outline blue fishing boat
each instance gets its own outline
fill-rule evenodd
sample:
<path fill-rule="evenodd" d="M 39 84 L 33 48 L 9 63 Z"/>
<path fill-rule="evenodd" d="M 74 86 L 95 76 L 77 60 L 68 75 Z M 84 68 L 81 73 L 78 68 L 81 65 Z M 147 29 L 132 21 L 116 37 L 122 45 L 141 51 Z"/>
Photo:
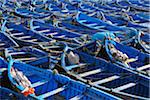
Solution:
<path fill-rule="evenodd" d="M 88 12 L 96 12 L 98 10 L 96 9 L 95 8 L 85 4 L 81 3 L 79 7 L 80 7 L 81 10 Z"/>
<path fill-rule="evenodd" d="M 100 18 L 105 21 L 110 21 L 112 25 L 113 24 L 117 26 L 120 26 L 133 27 L 140 30 L 145 30 L 148 28 L 143 26 L 142 26 L 132 22 L 130 20 L 124 19 L 123 18 L 119 16 L 115 16 L 114 14 L 114 16 L 108 15 L 101 13 L 102 14 L 96 17 Z"/>
<path fill-rule="evenodd" d="M 48 14 L 41 14 L 34 12 L 31 10 L 29 10 L 34 8 L 27 9 L 29 8 L 15 8 L 15 14 L 21 16 L 19 17 L 32 18 L 40 18 L 41 19 L 47 17 L 51 15 L 50 13 Z"/>
<path fill-rule="evenodd" d="M 94 8 L 98 10 L 98 11 L 109 12 L 113 12 L 117 11 L 117 12 L 121 9 L 119 8 L 110 7 L 107 5 L 103 6 L 105 5 L 102 3 L 101 4 L 99 3 L 94 2 L 91 4 L 92 8 Z M 89 7 L 87 4 L 86 7 Z"/>
<path fill-rule="evenodd" d="M 137 15 L 142 18 L 146 20 L 149 20 L 150 22 L 150 17 L 149 13 L 148 13 L 140 12 L 142 13 L 138 13 Z"/>
<path fill-rule="evenodd" d="M 90 37 L 89 39 L 88 35 L 83 35 L 79 33 L 66 30 L 63 30 L 65 29 L 55 27 L 50 24 L 44 23 L 43 21 L 37 20 L 31 20 L 30 24 L 30 28 L 32 31 L 42 35 L 50 39 L 55 39 L 57 41 L 61 41 L 65 42 L 65 43 L 73 48 L 79 47 L 80 46 L 90 41 Z"/>
<path fill-rule="evenodd" d="M 117 2 L 120 6 L 129 7 L 131 8 L 129 9 L 133 9 L 134 12 L 134 10 L 139 11 L 148 12 L 148 9 L 147 8 L 138 6 L 131 3 L 126 0 L 124 0 L 126 1 L 122 0 L 118 2 Z"/>
<path fill-rule="evenodd" d="M 125 12 L 121 14 L 118 14 L 120 13 L 116 14 L 117 17 L 117 14 L 119 18 L 119 16 L 123 16 L 123 15 L 125 16 L 121 18 L 127 19 L 134 23 L 139 23 L 137 24 L 142 23 L 148 23 L 150 21 L 147 19 L 145 19 L 141 17 L 136 13 L 129 13 L 131 12 L 127 13 Z"/>
<path fill-rule="evenodd" d="M 44 8 L 48 2 L 48 0 L 34 0 L 30 3 L 32 3 L 33 7 L 40 8 Z"/>
<path fill-rule="evenodd" d="M 21 94 L 22 92 L 25 96 L 30 97 L 37 99 L 43 100 L 46 99 L 76 99 L 84 99 L 82 100 L 91 99 L 102 99 L 102 98 L 110 100 L 114 99 L 120 99 L 116 97 L 104 92 L 100 90 L 98 90 L 92 87 L 88 87 L 88 85 L 86 85 L 77 81 L 75 81 L 63 75 L 58 74 L 57 71 L 53 72 L 49 70 L 49 71 L 34 67 L 34 66 L 29 65 L 10 60 L 9 62 L 8 69 L 8 74 L 9 80 L 10 80 L 12 85 L 18 89 Z M 14 74 L 14 70 L 16 74 L 20 74 L 20 81 L 18 84 L 18 79 Z M 24 80 L 26 76 L 26 81 L 28 81 L 28 83 L 25 87 L 22 82 L 24 82 Z"/>
<path fill-rule="evenodd" d="M 48 38 L 39 34 L 35 33 L 35 32 L 28 29 L 26 28 L 28 27 L 26 27 L 21 24 L 18 25 L 14 23 L 7 23 L 6 21 L 5 28 L 6 29 L 8 29 L 3 31 L 7 31 L 7 32 L 10 36 L 11 37 L 21 46 L 24 45 L 22 46 L 27 46 L 36 45 L 41 42 L 48 42 L 52 40 Z"/>
<path fill-rule="evenodd" d="M 145 75 L 149 75 L 148 68 L 149 70 L 149 66 L 146 65 L 150 65 L 149 64 L 148 60 L 150 56 L 148 54 L 142 53 L 140 51 L 128 46 L 123 45 L 119 43 L 115 42 L 111 40 L 105 40 L 105 43 L 104 44 L 100 43 L 100 41 L 88 44 L 78 49 L 79 51 L 83 51 L 91 55 L 95 56 L 99 58 L 102 58 L 108 61 L 110 60 L 113 63 L 118 64 L 118 65 L 128 69 L 136 71 Z"/>
<path fill-rule="evenodd" d="M 49 24 L 47 24 L 39 20 L 31 20 L 30 25 L 30 29 L 35 32 L 51 39 L 55 39 L 59 41 L 62 41 L 68 44 L 69 45 L 74 47 L 79 46 L 85 42 L 83 40 L 83 43 L 77 40 L 80 39 L 84 39 L 85 37 L 83 36 L 84 38 L 82 38 L 82 36 L 83 35 L 76 32 L 70 32 L 66 30 L 60 29 Z M 86 40 L 85 41 L 86 43 Z"/>
<path fill-rule="evenodd" d="M 77 12 L 79 8 L 77 8 L 77 7 L 70 4 L 71 3 L 66 3 L 65 7 L 63 8 L 70 11 L 71 12 Z"/>
<path fill-rule="evenodd" d="M 101 30 L 99 31 L 103 30 L 118 31 L 122 31 L 123 29 L 123 28 L 116 26 L 112 24 L 110 24 L 99 19 L 88 16 L 82 13 L 78 13 L 78 15 L 76 17 L 77 22 L 84 26 L 88 27 L 92 29 Z"/>
<path fill-rule="evenodd" d="M 84 26 L 75 25 L 79 23 L 74 22 L 76 23 L 73 22 L 73 21 L 70 23 L 63 21 L 59 23 L 58 22 L 58 27 L 64 30 L 70 31 L 71 32 L 75 32 L 81 34 L 87 34 L 91 35 L 96 33 L 100 31 L 97 30 L 88 28 Z"/>
<path fill-rule="evenodd" d="M 106 51 L 111 61 L 117 63 L 115 64 L 121 65 L 125 67 L 129 68 L 136 71 L 147 72 L 149 68 L 148 66 L 146 67 L 143 66 L 150 64 L 149 63 L 148 59 L 150 58 L 150 55 L 142 53 L 139 51 L 131 47 L 126 46 L 110 40 L 106 40 L 105 43 L 105 45 Z M 118 55 L 115 54 L 117 53 Z"/>
<path fill-rule="evenodd" d="M 61 5 L 64 7 L 60 8 L 56 6 L 58 5 L 53 4 L 49 4 L 48 8 L 50 12 L 51 12 L 55 15 L 59 17 L 59 18 L 64 20 L 65 19 L 71 18 L 71 16 L 75 13 L 71 11 L 70 11 L 66 9 L 65 10 L 65 5 Z"/>
<path fill-rule="evenodd" d="M 15 99 L 20 99 L 27 100 L 27 98 L 21 94 L 18 93 L 11 90 L 7 88 L 3 87 L 0 86 L 0 98 L 2 99 L 6 99 L 4 100 L 8 99 L 6 100 Z"/>
<path fill-rule="evenodd" d="M 23 47 L 21 48 L 6 48 L 5 51 L 5 56 L 7 59 L 10 55 L 12 58 L 12 59 L 24 62 L 29 63 L 35 61 L 39 59 L 47 56 L 47 53 L 41 50 L 35 48 L 29 47 Z"/>
<path fill-rule="evenodd" d="M 33 11 L 37 13 L 41 14 L 45 15 L 44 14 L 48 15 L 48 14 L 50 15 L 44 18 L 43 19 L 43 20 L 51 18 L 49 17 L 53 15 L 49 10 L 45 10 L 44 8 L 34 8 Z"/>
<path fill-rule="evenodd" d="M 99 89 L 106 90 L 104 91 L 110 92 L 115 95 L 117 95 L 122 98 L 125 99 L 149 99 L 149 88 L 150 88 L 148 84 L 149 84 L 149 77 L 143 75 L 125 68 L 125 67 L 118 66 L 109 62 L 106 61 L 106 60 L 99 58 L 93 57 L 82 52 L 80 52 L 74 51 L 68 48 L 66 48 L 66 51 L 63 55 L 62 53 L 61 64 L 62 68 L 72 77 L 76 79 L 89 84 Z M 93 46 L 89 46 L 92 48 L 93 50 Z M 141 90 L 142 88 L 142 92 Z"/>
<path fill-rule="evenodd" d="M 82 34 L 68 32 L 64 30 L 57 28 L 49 24 L 47 24 L 40 20 L 36 20 L 32 19 L 30 22 L 30 29 L 33 30 L 33 31 L 48 37 L 51 38 L 58 39 L 56 38 L 61 39 L 67 39 L 76 37 L 80 37 L 81 35 Z"/>
<path fill-rule="evenodd" d="M 132 20 L 130 19 L 132 19 L 131 16 L 127 15 L 127 16 L 118 15 L 120 16 L 116 15 L 107 13 L 99 12 L 96 13 L 94 12 L 90 13 L 84 13 L 87 14 L 89 16 L 96 18 L 97 18 L 102 21 L 106 23 L 111 25 L 120 27 L 120 26 L 124 27 L 122 26 L 129 27 L 133 27 L 137 29 L 143 30 L 147 30 L 149 29 L 145 26 L 140 25 L 136 23 L 133 23 L 136 21 Z M 140 23 L 139 20 L 138 22 Z"/>
<path fill-rule="evenodd" d="M 127 1 L 138 6 L 145 7 L 150 7 L 150 6 L 145 4 L 138 0 L 129 0 Z"/>
<path fill-rule="evenodd" d="M 149 6 L 149 4 L 150 4 L 148 0 L 141 0 L 139 1 L 145 5 Z"/>

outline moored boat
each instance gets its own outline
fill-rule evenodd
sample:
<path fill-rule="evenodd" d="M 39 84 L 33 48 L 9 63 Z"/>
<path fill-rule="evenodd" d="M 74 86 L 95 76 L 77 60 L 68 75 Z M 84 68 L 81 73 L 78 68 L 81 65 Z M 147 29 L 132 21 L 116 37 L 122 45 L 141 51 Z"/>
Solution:
<path fill-rule="evenodd" d="M 109 62 L 108 62 L 105 60 L 100 58 L 96 58 L 88 55 L 82 52 L 73 51 L 69 49 L 67 50 L 66 48 L 66 54 L 65 52 L 62 56 L 61 65 L 64 70 L 72 77 L 76 79 L 89 84 L 96 87 L 96 88 L 104 90 L 108 92 L 110 92 L 115 95 L 120 95 L 118 96 L 124 99 L 146 99 L 150 98 L 148 94 L 149 94 L 148 89 L 149 91 L 149 77 L 143 75 L 125 68 L 125 67 L 118 66 Z M 140 90 L 142 89 L 143 91 Z"/>
<path fill-rule="evenodd" d="M 15 87 L 22 93 L 28 97 L 32 97 L 33 98 L 42 100 L 45 99 L 74 99 L 76 100 L 77 98 L 80 99 L 96 99 L 100 98 L 109 99 L 120 99 L 116 97 L 104 92 L 100 90 L 98 90 L 92 87 L 88 87 L 88 85 L 75 81 L 65 76 L 58 74 L 57 71 L 54 72 L 40 69 L 33 66 L 17 62 L 10 59 L 8 67 L 8 76 L 11 82 L 11 84 Z M 19 71 L 15 72 L 16 73 L 22 75 L 21 79 L 19 83 L 17 83 L 17 77 L 15 77 L 12 69 L 17 70 Z M 26 86 L 21 85 L 24 83 L 20 83 L 20 82 L 24 82 L 24 76 L 27 79 L 30 85 L 31 86 L 26 85 Z M 92 97 L 91 95 L 92 93 Z"/>

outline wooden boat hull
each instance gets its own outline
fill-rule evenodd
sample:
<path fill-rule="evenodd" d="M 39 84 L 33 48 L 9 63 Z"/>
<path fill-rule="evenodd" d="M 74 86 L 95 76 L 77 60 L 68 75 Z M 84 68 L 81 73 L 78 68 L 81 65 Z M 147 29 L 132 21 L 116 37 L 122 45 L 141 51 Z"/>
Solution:
<path fill-rule="evenodd" d="M 96 42 L 93 42 L 86 45 L 77 49 L 77 50 L 85 52 L 88 54 L 92 55 L 93 56 L 97 56 L 95 57 L 106 59 L 104 60 L 111 61 L 113 63 L 118 64 L 118 65 L 130 70 L 136 71 L 142 74 L 147 75 L 148 75 L 146 71 L 147 70 L 150 68 L 146 68 L 141 70 L 138 70 L 144 67 L 142 66 L 149 65 L 149 61 L 148 60 L 150 56 L 149 55 L 149 54 L 142 53 L 138 50 L 137 50 L 134 48 L 120 44 L 116 42 L 113 43 L 117 44 L 115 46 L 116 49 L 120 51 L 124 54 L 128 54 L 126 55 L 130 58 L 128 59 L 132 58 L 136 59 L 136 58 L 138 59 L 134 61 L 129 63 L 129 65 L 126 65 L 126 64 L 115 59 L 110 52 L 110 50 L 108 46 L 109 45 L 108 41 L 110 40 L 105 40 L 108 42 L 105 42 L 105 45 L 102 45 L 98 47 Z"/>
<path fill-rule="evenodd" d="M 111 25 L 107 23 L 103 22 L 103 21 L 96 18 L 93 18 L 81 13 L 78 13 L 78 15 L 76 17 L 77 22 L 84 26 L 91 28 L 91 29 L 102 30 L 117 31 L 122 31 L 125 29 L 117 26 Z"/>
<path fill-rule="evenodd" d="M 55 74 L 51 71 L 44 70 L 34 67 L 33 66 L 21 63 L 15 62 L 10 61 L 8 67 L 9 69 L 13 64 L 13 66 L 24 73 L 31 82 L 32 86 L 35 90 L 35 94 L 32 94 L 28 96 L 31 97 L 38 99 L 46 99 L 44 98 L 51 99 L 57 99 L 59 98 L 64 99 L 68 99 L 66 100 L 73 98 L 82 98 L 83 100 L 88 98 L 90 99 L 99 98 L 99 96 L 104 98 L 111 99 L 120 99 L 116 97 L 106 93 L 99 90 L 97 90 L 91 87 L 89 88 L 86 87 L 89 86 L 82 83 L 75 81 L 65 76 L 59 74 Z M 12 75 L 9 75 L 9 79 L 11 80 L 11 76 Z M 91 92 L 93 95 L 94 96 L 90 96 Z M 13 81 L 11 81 L 13 85 L 14 84 Z M 88 95 L 84 95 L 85 92 Z M 11 73 L 7 73 L 9 74 Z M 47 87 L 49 88 L 46 88 Z"/>
<path fill-rule="evenodd" d="M 45 52 L 41 50 L 35 48 L 29 47 L 25 47 L 21 48 L 6 48 L 5 51 L 5 56 L 7 59 L 10 55 L 14 60 L 16 60 L 28 63 L 38 60 L 40 58 L 42 58 L 47 56 L 49 55 Z"/>
<path fill-rule="evenodd" d="M 36 45 L 41 42 L 48 42 L 52 40 L 50 39 L 48 39 L 48 38 L 36 33 L 32 31 L 27 29 L 27 28 L 22 25 L 17 25 L 13 23 L 8 23 L 10 24 L 5 26 L 9 29 L 9 33 L 12 38 L 21 46 L 24 45 L 22 46 L 27 46 Z"/>
<path fill-rule="evenodd" d="M 114 64 L 110 63 L 105 60 L 100 58 L 96 58 L 88 55 L 82 52 L 77 52 L 73 51 L 76 53 L 80 56 L 80 63 L 83 64 L 81 63 L 85 64 L 85 66 L 81 66 L 80 64 L 70 65 L 67 62 L 67 55 L 63 54 L 62 57 L 61 65 L 70 76 L 76 79 L 89 84 L 99 89 L 101 89 L 118 96 L 124 99 L 146 99 L 150 98 L 148 94 L 149 94 L 148 90 L 150 87 L 148 86 L 150 78 L 142 75 L 141 75 L 138 73 Z M 140 79 L 141 80 L 134 84 L 134 83 L 136 79 Z M 144 91 L 140 91 L 141 88 L 145 90 Z M 146 91 L 148 92 L 145 92 Z"/>

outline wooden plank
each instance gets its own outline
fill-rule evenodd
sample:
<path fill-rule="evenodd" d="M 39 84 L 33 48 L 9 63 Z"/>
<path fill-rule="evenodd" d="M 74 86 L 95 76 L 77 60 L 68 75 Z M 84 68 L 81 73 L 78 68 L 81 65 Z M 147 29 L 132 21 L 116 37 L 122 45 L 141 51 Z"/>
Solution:
<path fill-rule="evenodd" d="M 95 26 L 94 28 L 98 29 L 103 28 L 105 28 L 105 26 Z"/>
<path fill-rule="evenodd" d="M 77 64 L 79 65 L 74 65 L 66 66 L 67 71 L 68 70 L 72 70 L 73 68 L 77 68 L 85 66 L 87 64 Z"/>
<path fill-rule="evenodd" d="M 23 54 L 27 54 L 24 52 L 13 52 L 8 54 L 12 55 Z"/>
<path fill-rule="evenodd" d="M 21 32 L 19 33 L 12 33 L 13 36 L 22 35 L 25 33 Z"/>
<path fill-rule="evenodd" d="M 92 83 L 95 85 L 106 83 L 114 80 L 120 78 L 121 77 L 116 75 L 109 77 L 95 82 Z"/>
<path fill-rule="evenodd" d="M 97 69 L 83 73 L 79 74 L 80 77 L 85 77 L 91 75 L 96 74 L 102 71 L 100 70 L 102 69 Z"/>
<path fill-rule="evenodd" d="M 17 38 L 21 39 L 24 39 L 31 38 L 31 36 L 22 36 Z"/>
<path fill-rule="evenodd" d="M 80 94 L 68 100 L 79 100 L 83 97 L 85 96 L 82 94 Z"/>
<path fill-rule="evenodd" d="M 48 82 L 48 80 L 40 80 L 40 81 L 33 83 L 32 86 L 34 88 L 44 84 Z"/>
<path fill-rule="evenodd" d="M 46 93 L 38 96 L 38 98 L 46 98 L 54 95 L 63 91 L 67 88 L 66 84 L 65 86 L 61 87 Z"/>
<path fill-rule="evenodd" d="M 36 39 L 33 39 L 29 40 L 25 40 L 28 42 L 35 42 L 39 40 Z"/>
<path fill-rule="evenodd" d="M 44 46 L 41 48 L 46 49 L 55 49 L 53 48 L 57 49 L 55 48 L 60 48 L 60 46 L 54 46 L 50 45 L 52 46 Z"/>
<path fill-rule="evenodd" d="M 123 85 L 116 88 L 113 89 L 119 91 L 127 89 L 136 85 L 136 83 L 130 83 Z"/>
<path fill-rule="evenodd" d="M 87 26 L 92 26 L 92 27 L 97 25 L 97 23 L 92 23 L 94 24 L 90 23 L 92 24 L 87 24 Z"/>
<path fill-rule="evenodd" d="M 68 10 L 66 9 L 60 11 L 64 12 L 68 12 Z"/>
<path fill-rule="evenodd" d="M 37 31 L 40 33 L 49 32 L 51 31 L 48 29 L 44 30 Z"/>
<path fill-rule="evenodd" d="M 51 35 L 51 36 L 59 34 L 56 32 L 52 32 L 54 33 L 49 33 L 45 35 L 47 36 Z"/>
<path fill-rule="evenodd" d="M 32 60 L 36 60 L 38 58 L 34 57 L 30 57 L 32 58 L 18 58 L 14 60 L 18 60 L 23 61 Z"/>
<path fill-rule="evenodd" d="M 64 38 L 65 36 L 66 35 L 62 35 L 60 36 L 56 36 L 54 37 L 60 38 Z"/>
<path fill-rule="evenodd" d="M 0 43 L 0 46 L 4 46 L 6 44 L 4 43 Z"/>
<path fill-rule="evenodd" d="M 150 64 L 137 68 L 138 71 L 140 71 L 150 68 Z"/>

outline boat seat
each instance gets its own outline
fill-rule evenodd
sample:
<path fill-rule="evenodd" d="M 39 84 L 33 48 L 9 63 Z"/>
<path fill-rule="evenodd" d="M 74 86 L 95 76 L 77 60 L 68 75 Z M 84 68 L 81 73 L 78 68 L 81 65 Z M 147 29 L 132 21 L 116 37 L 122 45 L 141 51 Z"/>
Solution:
<path fill-rule="evenodd" d="M 80 22 L 82 23 L 88 21 L 86 20 L 81 20 Z"/>
<path fill-rule="evenodd" d="M 38 98 L 46 98 L 54 95 L 59 93 L 63 91 L 67 88 L 67 85 L 64 85 L 64 86 L 51 91 L 38 96 Z"/>
<path fill-rule="evenodd" d="M 136 83 L 129 83 L 124 85 L 123 85 L 116 88 L 114 88 L 114 90 L 121 91 L 127 89 L 136 85 Z"/>
<path fill-rule="evenodd" d="M 25 13 L 24 11 L 23 15 L 29 15 L 29 13 L 27 12 Z"/>
<path fill-rule="evenodd" d="M 23 61 L 32 60 L 36 60 L 38 58 L 34 57 L 29 57 L 31 58 L 18 58 L 14 60 L 18 60 Z"/>
<path fill-rule="evenodd" d="M 66 35 L 63 35 L 59 36 L 54 36 L 57 38 L 64 38 L 65 36 Z"/>
<path fill-rule="evenodd" d="M 12 55 L 16 55 L 21 54 L 25 54 L 25 52 L 13 52 L 8 54 Z"/>
<path fill-rule="evenodd" d="M 47 48 L 46 50 L 52 53 L 59 53 L 59 54 L 63 52 L 64 51 L 58 51 L 50 50 Z"/>
<path fill-rule="evenodd" d="M 32 86 L 34 88 L 44 84 L 48 82 L 48 80 L 40 80 L 40 81 L 33 83 Z"/>
<path fill-rule="evenodd" d="M 0 46 L 4 46 L 6 44 L 4 43 L 0 43 Z"/>
<path fill-rule="evenodd" d="M 68 12 L 68 10 L 66 9 L 60 11 L 64 12 Z"/>
<path fill-rule="evenodd" d="M 137 68 L 138 71 L 140 71 L 150 68 L 150 64 Z"/>
<path fill-rule="evenodd" d="M 23 35 L 25 33 L 21 32 L 19 33 L 12 33 L 13 36 Z"/>
<path fill-rule="evenodd" d="M 80 94 L 68 100 L 79 100 L 83 97 L 85 96 L 82 94 Z"/>
<path fill-rule="evenodd" d="M 47 36 L 51 35 L 51 36 L 59 34 L 56 32 L 52 32 L 54 33 L 49 33 L 45 35 Z"/>
<path fill-rule="evenodd" d="M 60 48 L 60 46 L 46 46 L 41 48 L 45 49 L 49 49 Z"/>
<path fill-rule="evenodd" d="M 17 38 L 21 39 L 27 39 L 32 37 L 30 36 L 22 36 Z"/>
<path fill-rule="evenodd" d="M 82 67 L 86 65 L 84 62 L 83 64 L 73 65 L 70 66 L 66 66 L 67 71 L 68 70 L 72 70 L 73 68 L 77 68 Z"/>
<path fill-rule="evenodd" d="M 37 31 L 40 33 L 49 32 L 51 31 L 48 29 L 44 30 Z"/>
<path fill-rule="evenodd" d="M 29 40 L 25 40 L 28 42 L 35 42 L 39 40 L 36 39 L 33 39 Z"/>
<path fill-rule="evenodd" d="M 98 29 L 103 28 L 105 28 L 105 26 L 95 26 L 94 28 Z"/>
<path fill-rule="evenodd" d="M 41 27 L 39 26 L 34 26 L 34 29 L 39 28 Z"/>
<path fill-rule="evenodd" d="M 107 78 L 101 79 L 103 80 L 99 80 L 97 81 L 92 83 L 95 85 L 106 83 L 117 79 L 121 77 L 119 76 L 115 75 Z"/>
<path fill-rule="evenodd" d="M 92 24 L 88 24 L 86 25 L 92 27 L 97 25 L 97 23 L 92 23 L 94 24 L 90 23 Z"/>
<path fill-rule="evenodd" d="M 90 71 L 79 74 L 80 77 L 85 77 L 91 75 L 96 74 L 102 71 L 100 70 L 102 69 L 97 69 Z"/>

